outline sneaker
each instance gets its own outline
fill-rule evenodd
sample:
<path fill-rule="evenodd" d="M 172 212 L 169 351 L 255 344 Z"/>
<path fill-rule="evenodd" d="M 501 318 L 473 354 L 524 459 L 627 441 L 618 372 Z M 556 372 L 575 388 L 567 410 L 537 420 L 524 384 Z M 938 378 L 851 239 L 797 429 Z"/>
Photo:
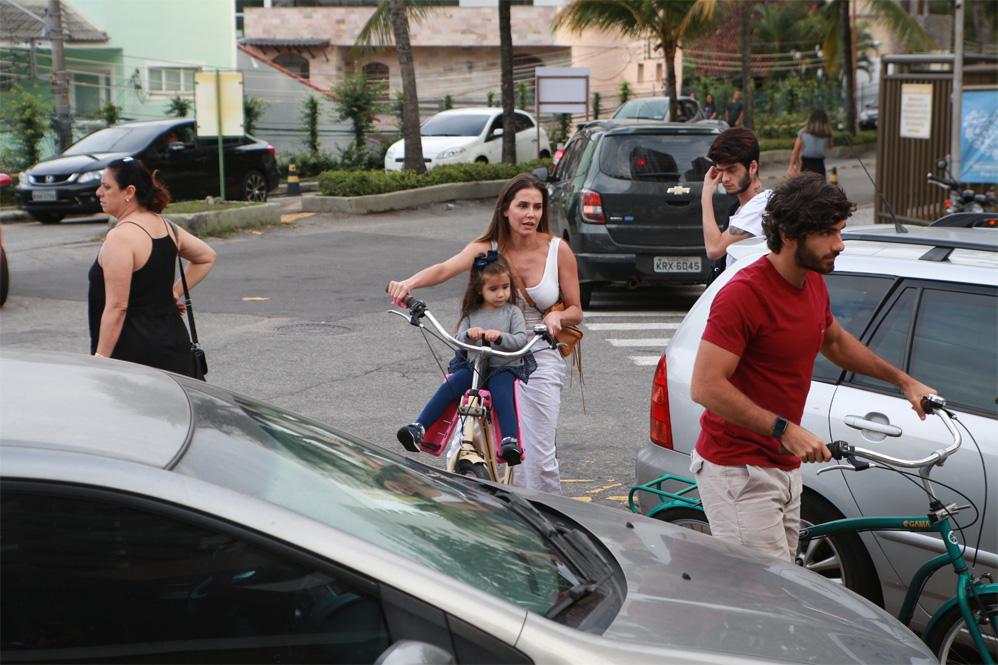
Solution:
<path fill-rule="evenodd" d="M 417 422 L 399 428 L 397 432 L 397 439 L 401 442 L 405 449 L 411 452 L 419 452 L 425 431 L 423 426 Z"/>
<path fill-rule="evenodd" d="M 502 439 L 500 447 L 500 456 L 511 466 L 520 464 L 522 455 L 520 447 L 517 438 L 510 436 Z"/>

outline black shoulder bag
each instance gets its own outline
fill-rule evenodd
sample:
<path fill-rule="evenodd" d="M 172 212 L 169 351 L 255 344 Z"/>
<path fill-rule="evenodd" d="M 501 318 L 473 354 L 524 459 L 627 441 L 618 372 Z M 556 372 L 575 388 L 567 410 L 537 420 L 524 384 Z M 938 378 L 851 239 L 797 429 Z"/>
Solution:
<path fill-rule="evenodd" d="M 192 369 L 189 375 L 196 379 L 204 381 L 208 370 L 206 355 L 199 345 L 193 313 L 192 304 L 187 284 L 184 270 L 182 260 L 178 252 L 178 265 L 184 292 L 184 299 L 188 320 L 190 333 L 192 344 L 191 349 Z M 176 232 L 174 228 L 175 240 L 179 250 L 179 242 Z"/>

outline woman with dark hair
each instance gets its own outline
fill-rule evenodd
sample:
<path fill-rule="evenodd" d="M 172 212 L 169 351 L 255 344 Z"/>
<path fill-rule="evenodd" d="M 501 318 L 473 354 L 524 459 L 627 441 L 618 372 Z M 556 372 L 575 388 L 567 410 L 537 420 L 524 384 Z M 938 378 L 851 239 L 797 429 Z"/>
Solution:
<path fill-rule="evenodd" d="M 201 282 L 214 266 L 216 254 L 206 243 L 158 215 L 170 201 L 169 192 L 141 162 L 130 157 L 110 163 L 103 171 L 97 194 L 103 210 L 119 221 L 107 234 L 89 274 L 89 318 L 92 354 L 134 362 L 194 377 L 190 335 L 180 315 L 185 311 L 182 282 L 175 275 L 178 255 L 188 261 L 185 274 L 189 289 Z"/>
<path fill-rule="evenodd" d="M 826 172 L 824 162 L 827 155 L 827 149 L 833 146 L 831 124 L 825 111 L 819 109 L 812 112 L 803 128 L 798 132 L 787 173 L 787 177 L 804 172 L 813 172 L 825 176 Z"/>
<path fill-rule="evenodd" d="M 569 246 L 549 233 L 547 188 L 532 174 L 520 174 L 509 181 L 499 195 L 491 222 L 482 234 L 453 257 L 427 268 L 404 280 L 389 282 L 388 293 L 395 302 L 404 302 L 414 289 L 438 285 L 470 269 L 477 255 L 493 250 L 499 250 L 510 264 L 528 330 L 536 323 L 545 323 L 551 335 L 557 335 L 565 325 L 578 324 L 583 320 L 576 260 Z M 556 349 L 533 351 L 537 367 L 520 389 L 520 407 L 523 459 L 515 483 L 529 488 L 552 493 L 560 493 L 560 477 L 555 446 L 556 429 L 566 363 Z M 547 310 L 560 300 L 566 305 L 563 311 Z M 526 293 L 534 303 L 529 304 Z"/>
<path fill-rule="evenodd" d="M 703 108 L 705 119 L 717 119 L 717 110 L 713 95 L 709 93 L 706 96 Z"/>

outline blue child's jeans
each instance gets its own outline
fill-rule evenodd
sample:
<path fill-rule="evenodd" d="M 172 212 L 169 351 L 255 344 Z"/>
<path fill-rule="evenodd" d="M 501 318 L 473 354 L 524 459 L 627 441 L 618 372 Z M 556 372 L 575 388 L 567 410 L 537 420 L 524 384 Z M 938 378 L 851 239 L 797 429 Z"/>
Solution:
<path fill-rule="evenodd" d="M 489 381 L 487 387 L 492 394 L 493 405 L 503 437 L 517 436 L 517 420 L 514 399 L 514 384 L 516 377 L 510 371 L 499 371 Z M 464 368 L 455 372 L 438 389 L 435 394 L 424 408 L 417 421 L 426 429 L 438 420 L 450 404 L 461 399 L 463 395 L 472 385 L 472 370 Z"/>

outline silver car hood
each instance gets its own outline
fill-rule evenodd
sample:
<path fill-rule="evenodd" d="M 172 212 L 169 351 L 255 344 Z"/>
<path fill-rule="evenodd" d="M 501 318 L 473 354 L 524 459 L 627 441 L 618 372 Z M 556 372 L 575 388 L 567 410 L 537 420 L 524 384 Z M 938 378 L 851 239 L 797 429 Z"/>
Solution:
<path fill-rule="evenodd" d="M 800 567 L 685 529 L 640 516 L 550 495 L 520 490 L 525 496 L 562 513 L 588 527 L 613 554 L 626 576 L 627 594 L 620 612 L 602 636 L 608 639 L 698 651 L 703 650 L 798 663 L 937 663 L 928 648 L 900 622 L 863 598 Z"/>

